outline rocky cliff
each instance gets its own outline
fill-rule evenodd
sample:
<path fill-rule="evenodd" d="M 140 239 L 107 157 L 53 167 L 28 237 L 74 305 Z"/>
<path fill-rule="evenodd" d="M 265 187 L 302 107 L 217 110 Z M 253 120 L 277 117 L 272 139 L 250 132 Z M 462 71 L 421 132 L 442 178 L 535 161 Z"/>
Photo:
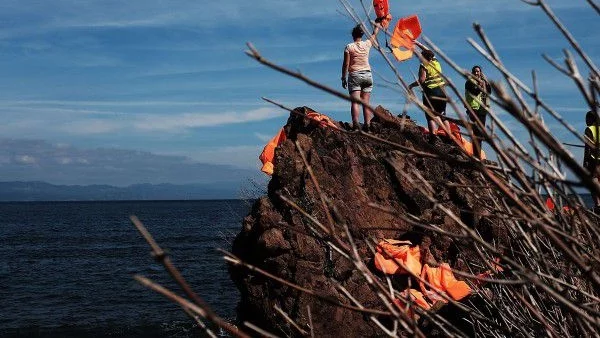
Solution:
<path fill-rule="evenodd" d="M 296 335 L 300 332 L 274 310 L 274 305 L 283 310 L 307 333 L 312 321 L 312 330 L 316 336 L 380 336 L 382 332 L 368 314 L 334 305 L 335 302 L 352 305 L 356 304 L 342 290 L 342 286 L 363 307 L 384 310 L 381 299 L 357 265 L 326 243 L 338 240 L 349 245 L 354 244 L 360 259 L 374 276 L 385 285 L 385 277 L 373 267 L 373 245 L 382 238 L 404 239 L 420 246 L 423 261 L 432 263 L 447 262 L 455 270 L 480 272 L 486 267 L 470 264 L 482 259 L 468 242 L 450 234 L 461 234 L 458 220 L 479 233 L 482 239 L 495 245 L 507 241 L 498 217 L 491 217 L 486 206 L 499 199 L 495 190 L 474 194 L 472 190 L 487 186 L 484 178 L 457 146 L 448 139 L 438 139 L 431 143 L 412 119 L 396 117 L 378 106 L 379 116 L 387 116 L 385 120 L 374 118 L 370 133 L 344 131 L 321 127 L 302 116 L 309 108 L 298 108 L 291 114 L 285 127 L 288 137 L 276 150 L 275 170 L 268 187 L 268 194 L 256 201 L 234 242 L 232 252 L 242 260 L 294 284 L 318 293 L 319 297 L 306 293 L 247 269 L 233 266 L 229 271 L 241 294 L 239 309 L 239 322 L 248 321 L 273 332 Z M 416 288 L 416 279 L 403 276 L 391 278 L 394 289 L 401 291 L 409 285 Z M 430 335 L 440 334 L 422 318 L 417 325 Z M 460 329 L 468 333 L 470 327 L 460 328 L 466 322 L 451 318 Z M 324 233 L 331 223 L 335 233 Z"/>

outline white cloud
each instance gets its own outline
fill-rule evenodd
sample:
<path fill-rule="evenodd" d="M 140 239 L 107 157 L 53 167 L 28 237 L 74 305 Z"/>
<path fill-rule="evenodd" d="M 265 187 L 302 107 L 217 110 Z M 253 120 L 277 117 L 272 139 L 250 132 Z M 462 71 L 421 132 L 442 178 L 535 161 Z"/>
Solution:
<path fill-rule="evenodd" d="M 56 149 L 69 149 L 71 146 L 69 144 L 65 143 L 55 143 L 54 146 Z"/>
<path fill-rule="evenodd" d="M 200 101 L 155 100 L 138 100 L 116 101 L 112 100 L 98 101 L 59 100 L 58 100 L 0 100 L 0 108 L 6 108 L 37 111 L 48 113 L 75 112 L 90 114 L 115 114 L 115 112 L 109 111 L 92 110 L 79 108 L 80 107 L 134 107 L 177 106 L 217 106 L 222 105 L 223 101 L 212 101 L 208 100 Z M 247 106 L 263 104 L 255 99 L 251 100 L 241 100 L 237 101 L 233 100 L 226 102 L 230 105 L 240 105 Z M 58 106 L 56 109 L 51 106 Z"/>
<path fill-rule="evenodd" d="M 259 145 L 239 146 L 217 147 L 205 147 L 183 152 L 173 152 L 165 153 L 165 155 L 181 155 L 190 157 L 192 160 L 200 162 L 208 162 L 212 164 L 216 164 L 229 165 L 241 168 L 259 169 L 262 164 L 258 158 L 264 146 L 263 144 Z"/>
<path fill-rule="evenodd" d="M 341 52 L 337 54 L 329 53 L 321 52 L 323 53 L 318 53 L 301 56 L 296 59 L 290 59 L 286 60 L 285 64 L 308 64 L 325 62 L 334 61 L 340 61 L 342 57 L 342 53 Z"/>
<path fill-rule="evenodd" d="M 29 165 L 36 164 L 36 158 L 30 155 L 16 155 L 14 159 L 17 164 Z"/>
<path fill-rule="evenodd" d="M 75 107 L 71 108 L 31 107 L 15 105 L 11 107 L 4 107 L 4 123 L 0 127 L 0 132 L 6 137 L 18 137 L 25 133 L 29 135 L 46 135 L 54 133 L 74 135 L 95 135 L 116 133 L 125 130 L 143 132 L 161 131 L 166 132 L 182 132 L 191 128 L 210 127 L 261 121 L 278 118 L 288 113 L 278 107 L 264 107 L 243 111 L 218 112 L 212 113 L 201 112 L 193 113 L 164 113 L 156 114 L 131 112 L 127 113 L 109 110 L 101 111 Z M 142 102 L 135 103 L 124 103 L 123 107 L 130 106 L 152 106 Z M 166 107 L 169 102 L 162 102 Z M 93 101 L 89 105 L 97 105 Z M 121 103 L 116 102 L 117 107 Z M 61 101 L 56 101 L 58 105 Z"/>
<path fill-rule="evenodd" d="M 257 147 L 228 147 L 200 149 L 198 153 L 198 161 L 182 156 L 168 156 L 136 150 L 105 148 L 78 148 L 72 147 L 61 149 L 56 148 L 54 144 L 40 140 L 8 139 L 0 138 L 0 159 L 3 179 L 8 181 L 17 180 L 40 180 L 60 184 L 101 184 L 128 185 L 134 183 L 173 183 L 177 184 L 213 182 L 236 182 L 259 173 L 255 167 L 247 163 L 256 163 L 258 154 Z M 215 166 L 214 163 L 230 164 L 235 163 L 242 169 L 229 166 Z M 3 157 L 9 157 L 10 161 L 4 163 Z"/>
<path fill-rule="evenodd" d="M 72 134 L 80 135 L 91 134 L 102 134 L 111 133 L 115 132 L 124 128 L 125 126 L 117 121 L 111 121 L 95 119 L 89 119 L 85 120 L 75 121 L 62 126 L 60 129 L 65 132 Z"/>
<path fill-rule="evenodd" d="M 3 4 L 4 15 L 31 19 L 19 21 L 21 25 L 1 32 L 3 37 L 12 37 L 27 34 L 70 28 L 78 29 L 87 27 L 92 28 L 156 27 L 169 25 L 206 27 L 229 22 L 249 22 L 267 17 L 282 20 L 298 17 L 317 17 L 330 16 L 338 7 L 337 1 L 324 2 L 320 0 L 288 1 L 258 0 L 248 2 L 239 0 L 224 2 L 174 0 L 166 2 L 159 0 L 143 0 L 118 1 L 106 0 L 84 1 L 59 0 L 50 2 L 39 2 L 12 0 L 6 0 Z"/>
<path fill-rule="evenodd" d="M 10 110 L 14 111 L 18 109 L 20 115 L 52 116 L 81 115 L 115 115 L 116 113 L 112 111 L 108 111 L 94 110 L 79 108 L 75 106 L 71 107 L 51 107 L 45 104 L 45 101 L 19 101 L 12 104 L 5 105 L 0 103 L 0 109 L 5 111 Z M 51 104 L 50 102 L 55 102 L 57 106 L 63 104 L 58 101 L 47 101 Z M 42 107 L 38 107 L 37 105 L 46 105 Z M 68 101 L 63 101 L 67 104 L 68 104 Z"/>
<path fill-rule="evenodd" d="M 202 127 L 207 127 L 230 124 L 237 124 L 241 123 L 259 121 L 276 118 L 284 115 L 280 110 L 273 108 L 260 108 L 241 113 L 233 112 L 229 112 L 209 114 L 195 113 L 186 113 L 167 116 L 152 116 L 140 117 L 133 124 L 136 129 L 147 131 L 176 131 L 184 129 Z"/>
<path fill-rule="evenodd" d="M 274 135 L 270 135 L 259 133 L 254 133 L 255 136 L 260 140 L 264 142 L 268 142 Z"/>
<path fill-rule="evenodd" d="M 233 22 L 238 24 L 260 22 L 264 24 L 278 24 L 282 21 L 297 18 L 310 18 L 314 20 L 340 18 L 339 12 L 346 13 L 338 1 L 306 0 L 263 0 L 245 1 L 241 0 L 212 2 L 208 1 L 200 1 L 174 0 L 166 2 L 159 0 L 138 0 L 122 1 L 102 0 L 74 1 L 70 0 L 42 1 L 4 0 L 3 5 L 3 14 L 10 17 L 24 18 L 14 27 L 2 30 L 1 34 L 4 38 L 71 28 L 113 28 L 179 26 L 212 27 Z M 488 18 L 497 19 L 503 18 L 497 13 L 509 10 L 527 11 L 540 10 L 517 1 L 495 0 L 482 1 L 478 0 L 438 0 L 433 4 L 421 2 L 401 3 L 391 0 L 392 13 L 417 13 L 421 15 L 450 15 L 454 17 L 461 14 L 470 13 L 488 14 Z M 549 0 L 550 6 L 556 10 L 586 7 L 588 5 L 581 1 Z M 365 16 L 359 1 L 354 0 L 349 2 L 361 17 Z M 369 8 L 371 3 L 365 2 Z"/>

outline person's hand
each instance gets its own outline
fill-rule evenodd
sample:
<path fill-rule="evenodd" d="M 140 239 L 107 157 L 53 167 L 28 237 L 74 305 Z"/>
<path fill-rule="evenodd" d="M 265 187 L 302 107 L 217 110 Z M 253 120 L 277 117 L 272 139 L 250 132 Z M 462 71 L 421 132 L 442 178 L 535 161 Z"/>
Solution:
<path fill-rule="evenodd" d="M 341 79 L 342 83 L 342 87 L 345 89 L 347 89 L 347 81 L 345 77 Z"/>

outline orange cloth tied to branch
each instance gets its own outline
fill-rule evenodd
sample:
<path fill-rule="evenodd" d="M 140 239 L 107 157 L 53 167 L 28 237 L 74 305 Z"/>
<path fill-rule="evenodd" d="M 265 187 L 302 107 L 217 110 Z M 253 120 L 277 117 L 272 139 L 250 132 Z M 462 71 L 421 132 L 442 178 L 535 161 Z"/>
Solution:
<path fill-rule="evenodd" d="M 338 127 L 327 115 L 321 114 L 313 111 L 309 111 L 306 115 L 306 117 L 316 122 L 317 122 L 319 127 L 323 128 L 328 126 L 337 129 Z"/>
<path fill-rule="evenodd" d="M 446 293 L 455 300 L 459 300 L 469 295 L 472 289 L 463 281 L 456 280 L 448 263 L 443 263 L 437 268 L 433 268 L 426 264 L 423 267 L 421 274 L 421 278 L 429 283 L 432 290 L 428 290 L 422 281 L 420 281 L 420 287 L 422 292 L 431 300 L 435 303 L 438 301 L 447 302 L 439 293 Z"/>
<path fill-rule="evenodd" d="M 491 262 L 492 270 L 488 270 L 484 272 L 477 275 L 478 278 L 489 278 L 493 277 L 494 274 L 501 272 L 505 271 L 504 270 L 499 264 L 500 260 L 499 258 L 496 258 Z M 478 280 L 477 279 L 474 283 L 477 285 L 482 285 L 484 281 Z"/>
<path fill-rule="evenodd" d="M 377 19 L 381 20 L 381 24 L 385 30 L 386 29 L 387 29 L 392 19 L 392 17 L 390 13 L 389 12 L 389 5 L 388 0 L 373 0 L 373 5 Z"/>
<path fill-rule="evenodd" d="M 268 175 L 272 175 L 274 170 L 273 162 L 274 158 L 275 148 L 284 141 L 287 137 L 285 131 L 282 127 L 279 132 L 267 143 L 263 149 L 262 153 L 260 154 L 259 158 L 263 164 L 261 170 Z"/>
<path fill-rule="evenodd" d="M 404 274 L 408 273 L 407 270 L 418 276 L 421 271 L 421 257 L 419 245 L 411 247 L 411 241 L 401 241 L 389 239 L 384 239 L 376 246 L 375 263 L 375 267 L 386 274 Z M 402 267 L 397 263 L 399 262 L 405 267 Z"/>
<path fill-rule="evenodd" d="M 462 137 L 459 126 L 451 121 L 450 124 L 450 131 L 454 138 L 456 138 L 459 142 L 468 155 L 473 156 L 473 144 Z M 447 136 L 447 134 L 443 128 L 439 127 L 435 132 L 436 135 L 441 136 Z M 481 160 L 486 159 L 486 155 L 482 148 L 481 153 Z M 423 128 L 424 132 L 428 133 L 427 129 Z"/>
<path fill-rule="evenodd" d="M 389 4 L 388 0 L 373 0 L 373 5 L 377 18 L 384 17 L 389 14 Z"/>
<path fill-rule="evenodd" d="M 273 160 L 274 160 L 275 148 L 287 139 L 287 135 L 283 127 L 279 132 L 266 144 L 263 150 L 259 156 L 259 158 L 263 164 L 261 171 L 268 175 L 272 175 L 274 171 L 274 167 Z M 327 127 L 338 128 L 338 126 L 326 115 L 315 112 L 310 109 L 304 116 L 313 122 L 314 121 L 319 127 L 323 128 Z"/>
<path fill-rule="evenodd" d="M 396 25 L 390 41 L 392 52 L 395 57 L 398 61 L 403 61 L 412 57 L 415 43 L 415 39 L 419 37 L 422 31 L 418 17 L 416 15 L 400 18 Z"/>

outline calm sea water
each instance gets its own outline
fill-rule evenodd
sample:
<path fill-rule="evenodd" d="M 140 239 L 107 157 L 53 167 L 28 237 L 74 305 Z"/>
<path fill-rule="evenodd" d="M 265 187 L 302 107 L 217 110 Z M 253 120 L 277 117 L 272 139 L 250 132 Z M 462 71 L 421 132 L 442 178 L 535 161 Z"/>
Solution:
<path fill-rule="evenodd" d="M 183 311 L 160 295 L 141 286 L 132 279 L 133 274 L 141 274 L 173 290 L 180 291 L 161 266 L 152 260 L 149 247 L 129 221 L 129 215 L 137 215 L 148 228 L 162 247 L 169 250 L 173 261 L 193 288 L 221 316 L 230 321 L 234 320 L 238 293 L 228 275 L 225 264 L 215 248 L 230 248 L 230 242 L 240 229 L 242 218 L 248 213 L 250 205 L 243 201 L 181 201 L 0 203 L 0 337 L 184 337 L 197 336 L 197 332 Z M 583 195 L 584 200 L 591 205 L 590 195 Z"/>
<path fill-rule="evenodd" d="M 137 215 L 148 228 L 162 247 L 169 250 L 171 258 L 195 291 L 221 316 L 231 321 L 235 319 L 235 308 L 238 298 L 237 290 L 230 280 L 223 260 L 215 248 L 229 249 L 231 241 L 240 228 L 242 218 L 249 212 L 249 204 L 243 201 L 225 201 L 64 202 L 26 203 L 0 203 L 0 337 L 76 337 L 99 336 L 124 337 L 185 337 L 196 335 L 190 321 L 181 309 L 158 294 L 141 286 L 132 279 L 133 274 L 142 274 L 173 290 L 180 291 L 161 266 L 151 258 L 149 247 L 128 219 L 129 215 Z"/>

